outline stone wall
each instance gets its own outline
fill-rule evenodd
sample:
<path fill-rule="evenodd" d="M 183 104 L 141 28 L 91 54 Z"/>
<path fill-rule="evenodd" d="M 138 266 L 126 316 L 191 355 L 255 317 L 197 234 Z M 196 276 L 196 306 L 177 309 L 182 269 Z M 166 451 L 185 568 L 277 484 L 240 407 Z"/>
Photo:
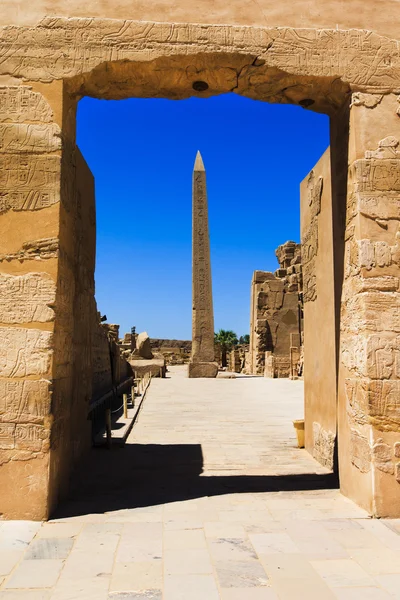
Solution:
<path fill-rule="evenodd" d="M 334 468 L 337 426 L 337 405 L 335 306 L 335 285 L 334 276 L 332 202 L 330 164 L 330 150 L 328 149 L 317 164 L 301 184 L 301 244 L 303 279 L 304 321 L 304 383 L 305 405 L 305 447 L 319 462 L 330 469 Z"/>
<path fill-rule="evenodd" d="M 299 294 L 301 290 L 301 280 L 300 245 L 293 242 L 287 242 L 277 248 L 276 254 L 281 267 L 275 272 L 254 271 L 251 287 L 250 358 L 250 365 L 251 373 L 263 375 L 270 377 L 289 377 L 291 373 L 291 334 L 299 334 L 301 326 L 299 308 Z"/>

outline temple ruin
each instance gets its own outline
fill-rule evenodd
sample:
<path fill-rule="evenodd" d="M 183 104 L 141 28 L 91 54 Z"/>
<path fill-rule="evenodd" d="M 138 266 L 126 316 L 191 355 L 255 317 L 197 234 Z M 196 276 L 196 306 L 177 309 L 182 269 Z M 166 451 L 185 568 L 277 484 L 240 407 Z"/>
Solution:
<path fill-rule="evenodd" d="M 76 146 L 76 110 L 79 99 L 86 95 L 104 99 L 205 97 L 233 91 L 256 100 L 294 104 L 330 115 L 330 150 L 302 185 L 303 266 L 306 411 L 306 445 L 320 461 L 338 469 L 341 491 L 375 516 L 400 517 L 400 337 L 399 310 L 400 214 L 400 58 L 396 0 L 361 5 L 357 0 L 342 2 L 275 3 L 270 0 L 249 4 L 204 1 L 200 17 L 197 5 L 180 0 L 171 5 L 130 1 L 47 3 L 31 0 L 21 12 L 20 2 L 3 2 L 0 18 L 0 309 L 0 464 L 1 513 L 5 517 L 47 519 L 67 490 L 71 471 L 90 443 L 87 416 L 95 368 L 91 349 L 92 327 L 96 319 L 93 291 L 94 206 L 91 200 L 92 179 Z M 326 297 L 329 301 L 323 334 L 306 320 L 324 318 Z M 315 379 L 307 381 L 307 362 L 314 365 Z"/>
<path fill-rule="evenodd" d="M 292 377 L 296 371 L 296 366 L 300 358 L 300 352 L 302 328 L 302 283 L 301 260 L 301 246 L 293 241 L 289 241 L 277 248 L 276 254 L 280 267 L 274 272 L 254 271 L 251 286 L 249 369 L 250 373 L 264 375 L 268 377 Z M 296 355 L 293 348 L 297 349 Z"/>

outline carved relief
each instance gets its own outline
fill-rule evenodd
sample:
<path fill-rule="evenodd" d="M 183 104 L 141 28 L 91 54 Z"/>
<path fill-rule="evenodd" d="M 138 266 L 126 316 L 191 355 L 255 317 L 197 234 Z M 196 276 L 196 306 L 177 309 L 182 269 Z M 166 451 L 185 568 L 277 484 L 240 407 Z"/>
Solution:
<path fill-rule="evenodd" d="M 355 192 L 367 193 L 376 192 L 387 192 L 400 193 L 399 158 L 393 158 L 369 159 L 362 159 L 356 160 L 350 168 L 350 177 L 353 182 Z M 393 147 L 386 147 L 381 149 L 383 153 L 392 153 Z"/>
<path fill-rule="evenodd" d="M 114 19 L 68 18 L 46 17 L 35 27 L 4 27 L 0 34 L 0 72 L 32 80 L 50 81 L 54 79 L 69 78 L 88 72 L 109 61 L 148 61 L 164 56 L 174 55 L 181 56 L 220 52 L 240 53 L 250 55 L 249 67 L 253 67 L 250 72 L 257 73 L 257 66 L 253 66 L 254 57 L 266 60 L 266 68 L 274 67 L 278 70 L 296 75 L 339 79 L 362 90 L 380 93 L 391 91 L 395 82 L 399 81 L 400 65 L 398 42 L 368 31 L 358 30 L 324 30 L 250 27 L 211 25 L 153 23 Z"/>
<path fill-rule="evenodd" d="M 54 311 L 51 305 L 54 305 L 56 293 L 56 288 L 54 280 L 49 276 L 43 273 L 32 273 L 20 276 L 16 276 L 4 274 L 0 274 L 0 323 L 25 323 L 37 321 L 40 322 L 48 322 L 54 320 Z"/>
<path fill-rule="evenodd" d="M 341 355 L 343 364 L 348 370 L 353 371 L 358 375 L 367 377 L 373 379 L 390 379 L 399 377 L 400 371 L 400 336 L 395 336 L 388 334 L 382 333 L 365 336 L 354 335 L 343 338 L 341 342 Z"/>
<path fill-rule="evenodd" d="M 27 456 L 31 458 L 31 453 L 46 452 L 49 448 L 49 443 L 50 431 L 42 425 L 32 424 L 8 424 L 0 423 L 0 449 L 4 450 L 11 449 L 30 451 L 30 455 Z M 22 458 L 18 456 L 13 457 L 14 459 Z"/>
<path fill-rule="evenodd" d="M 345 382 L 346 404 L 346 409 L 350 425 L 364 425 L 369 422 L 368 411 L 368 385 L 366 381 L 362 379 L 346 379 Z"/>
<path fill-rule="evenodd" d="M 28 260 L 39 260 L 53 258 L 57 258 L 59 251 L 59 242 L 58 238 L 45 238 L 38 240 L 25 242 L 20 250 L 14 253 L 4 254 L 0 254 L 0 262 L 15 260 L 23 261 Z"/>
<path fill-rule="evenodd" d="M 380 437 L 372 447 L 372 454 L 373 462 L 376 468 L 381 471 L 390 474 L 394 474 L 394 466 L 392 460 L 392 454 L 391 447 L 387 444 Z"/>
<path fill-rule="evenodd" d="M 332 470 L 334 466 L 334 454 L 336 434 L 330 431 L 323 429 L 319 423 L 315 422 L 313 424 L 313 457 L 317 460 L 324 466 Z"/>
<path fill-rule="evenodd" d="M 345 383 L 347 407 L 347 412 L 350 423 L 361 425 L 370 424 L 380 431 L 400 431 L 400 380 L 371 380 L 359 378 L 361 379 L 346 379 Z"/>
<path fill-rule="evenodd" d="M 369 383 L 368 398 L 368 405 L 370 417 L 370 421 L 378 430 L 385 431 L 400 431 L 400 380 L 374 380 Z"/>
<path fill-rule="evenodd" d="M 382 101 L 383 95 L 379 95 L 369 94 L 360 92 L 356 92 L 352 94 L 352 101 L 350 106 L 364 106 L 368 108 L 373 108 L 376 106 Z"/>
<path fill-rule="evenodd" d="M 42 425 L 28 424 L 17 424 L 15 428 L 15 449 L 28 450 L 32 452 L 44 452 L 49 450 L 50 431 Z"/>
<path fill-rule="evenodd" d="M 371 469 L 371 448 L 367 438 L 354 429 L 352 429 L 350 433 L 350 459 L 353 465 L 363 473 L 368 473 Z"/>
<path fill-rule="evenodd" d="M 51 356 L 51 351 L 52 333 L 35 329 L 10 328 L 0 327 L 0 375 L 4 377 L 26 377 L 32 375 L 45 375 L 49 372 Z"/>
<path fill-rule="evenodd" d="M 346 310 L 343 311 L 342 318 L 342 327 L 349 332 L 356 333 L 360 331 L 389 332 L 393 332 L 400 333 L 400 294 L 396 292 L 388 292 L 382 293 L 382 291 L 369 289 L 367 293 L 356 294 L 357 289 L 351 289 L 352 286 L 347 286 L 351 288 L 346 291 Z"/>
<path fill-rule="evenodd" d="M 49 390 L 50 384 L 47 380 L 33 381 L 20 381 L 0 380 L 0 420 L 6 422 L 21 422 L 42 423 L 44 417 L 50 414 L 51 402 L 51 395 Z"/>
<path fill-rule="evenodd" d="M 400 483 L 400 462 L 395 464 L 395 473 L 396 481 Z"/>
<path fill-rule="evenodd" d="M 371 151 L 365 151 L 365 159 L 393 159 L 400 158 L 400 153 L 397 149 L 399 145 L 399 140 L 393 136 L 389 136 L 379 141 L 378 149 Z"/>
<path fill-rule="evenodd" d="M 56 151 L 61 149 L 61 132 L 59 127 L 56 123 L 46 124 L 8 124 L 0 124 L 0 152 L 5 153 L 29 153 L 31 152 L 40 153 Z"/>
<path fill-rule="evenodd" d="M 400 458 L 400 442 L 396 442 L 394 445 L 394 455 L 396 458 Z"/>
<path fill-rule="evenodd" d="M 48 207 L 60 200 L 60 160 L 59 156 L 21 155 L 4 155 L 0 154 L 0 214 L 9 210 L 36 210 Z"/>
<path fill-rule="evenodd" d="M 14 440 L 15 430 L 15 424 L 0 423 L 0 449 L 2 450 L 13 449 L 15 444 Z"/>
<path fill-rule="evenodd" d="M 52 122 L 53 112 L 51 108 L 44 98 L 40 93 L 32 91 L 32 87 L 24 86 L 6 87 L 0 86 L 0 121 L 22 122 L 29 121 Z"/>
<path fill-rule="evenodd" d="M 308 203 L 310 207 L 310 221 L 308 226 L 302 235 L 302 252 L 303 278 L 303 296 L 304 302 L 314 301 L 317 297 L 316 276 L 316 259 L 318 252 L 318 216 L 321 210 L 321 203 L 323 187 L 323 179 L 320 175 L 317 180 L 313 169 L 309 175 L 307 185 Z"/>

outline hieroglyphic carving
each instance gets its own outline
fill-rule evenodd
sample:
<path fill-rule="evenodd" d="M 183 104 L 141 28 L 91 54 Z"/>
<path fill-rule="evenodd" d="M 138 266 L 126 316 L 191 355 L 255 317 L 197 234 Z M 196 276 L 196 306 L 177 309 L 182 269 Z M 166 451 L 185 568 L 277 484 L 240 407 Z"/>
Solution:
<path fill-rule="evenodd" d="M 50 430 L 44 426 L 35 424 L 17 424 L 15 428 L 15 449 L 28 450 L 32 452 L 41 452 L 48 451 L 50 443 Z"/>
<path fill-rule="evenodd" d="M 368 398 L 368 405 L 370 420 L 378 430 L 385 431 L 400 431 L 400 380 L 374 380 L 369 383 Z"/>
<path fill-rule="evenodd" d="M 16 260 L 22 261 L 29 260 L 39 260 L 53 258 L 57 258 L 59 251 L 59 238 L 44 238 L 39 240 L 29 241 L 24 243 L 21 249 L 14 253 L 0 254 L 0 262 Z"/>
<path fill-rule="evenodd" d="M 343 328 L 350 332 L 356 333 L 362 330 L 367 331 L 382 332 L 386 331 L 400 333 L 400 295 L 397 291 L 391 292 L 367 288 L 369 293 L 359 294 L 355 293 L 351 294 L 351 290 L 347 290 L 346 297 L 346 309 L 343 313 L 342 318 L 342 322 Z M 358 291 L 356 285 L 354 291 Z"/>
<path fill-rule="evenodd" d="M 8 87 L 0 86 L 0 121 L 20 122 L 29 121 L 52 122 L 53 112 L 50 106 L 40 93 L 32 91 L 32 88 L 27 86 L 12 86 Z"/>
<path fill-rule="evenodd" d="M 368 382 L 362 379 L 351 379 L 349 378 L 345 380 L 346 408 L 347 414 L 349 418 L 349 423 L 352 425 L 364 425 L 369 422 L 368 409 Z"/>
<path fill-rule="evenodd" d="M 392 450 L 390 446 L 384 442 L 383 438 L 379 438 L 374 444 L 372 448 L 372 457 L 374 465 L 378 470 L 391 474 L 395 473 L 394 472 L 394 466 L 392 460 Z"/>
<path fill-rule="evenodd" d="M 387 137 L 379 141 L 378 148 L 375 150 L 369 150 L 365 151 L 365 159 L 393 159 L 400 158 L 400 153 L 397 149 L 399 145 L 399 141 L 396 137 L 392 136 L 387 136 Z"/>
<path fill-rule="evenodd" d="M 21 123 L 13 124 L 8 123 L 4 124 L 0 124 L 0 152 L 5 153 L 28 153 L 32 152 L 37 153 L 52 152 L 61 149 L 61 132 L 59 127 L 56 123 L 42 124 L 31 124 Z"/>
<path fill-rule="evenodd" d="M 321 210 L 321 203 L 323 187 L 323 179 L 320 175 L 317 180 L 313 169 L 309 175 L 307 182 L 308 203 L 310 208 L 310 221 L 308 226 L 302 235 L 302 243 L 301 241 L 302 250 L 301 254 L 303 270 L 303 296 L 304 302 L 313 301 L 317 299 L 316 274 L 316 259 L 318 252 L 318 216 Z"/>
<path fill-rule="evenodd" d="M 329 469 L 333 469 L 334 465 L 334 454 L 336 437 L 336 433 L 323 429 L 322 426 L 317 422 L 313 422 L 313 455 L 316 460 L 318 460 L 321 464 Z"/>
<path fill-rule="evenodd" d="M 195 368 L 197 374 L 193 375 L 192 365 L 200 363 L 211 363 L 212 366 L 205 368 L 203 376 L 216 376 L 217 370 L 214 361 L 215 357 L 214 340 L 214 326 L 212 296 L 210 255 L 209 245 L 208 212 L 206 186 L 206 175 L 200 152 L 196 158 L 193 174 L 193 268 L 192 279 L 193 289 L 192 336 L 192 352 L 189 367 L 189 376 L 199 377 L 199 368 Z M 210 371 L 214 375 L 209 375 Z"/>
<path fill-rule="evenodd" d="M 350 423 L 361 425 L 370 424 L 380 431 L 400 431 L 400 381 L 387 379 L 383 380 L 371 380 L 360 378 L 362 379 L 346 379 L 345 383 L 347 408 Z"/>
<path fill-rule="evenodd" d="M 18 275 L 0 274 L 0 323 L 25 323 L 37 321 L 40 322 L 48 322 L 54 320 L 54 309 L 50 306 L 54 305 L 56 294 L 56 288 L 54 280 L 48 275 L 44 273 L 30 273 L 25 275 Z"/>
<path fill-rule="evenodd" d="M 49 447 L 50 431 L 49 429 L 42 425 L 29 423 L 17 424 L 12 424 L 0 423 L 0 449 L 5 450 L 10 449 L 23 450 L 27 450 L 35 453 L 48 451 Z M 13 458 L 18 460 L 18 454 Z"/>
<path fill-rule="evenodd" d="M 0 327 L 0 376 L 7 377 L 26 377 L 32 375 L 47 375 L 50 367 L 52 334 L 53 333 L 34 329 L 10 328 Z"/>
<path fill-rule="evenodd" d="M 350 178 L 354 183 L 354 191 L 363 193 L 380 192 L 385 192 L 400 193 L 399 159 L 392 156 L 392 158 L 376 158 L 374 159 L 368 158 L 356 160 L 350 168 Z M 390 152 L 394 147 L 387 147 L 381 152 Z"/>
<path fill-rule="evenodd" d="M 9 210 L 39 210 L 60 201 L 60 160 L 59 156 L 21 155 L 4 155 L 0 155 L 0 214 Z"/>
<path fill-rule="evenodd" d="M 0 423 L 0 449 L 2 450 L 13 449 L 15 444 L 14 440 L 15 430 L 15 424 L 5 423 Z"/>
<path fill-rule="evenodd" d="M 353 334 L 342 338 L 341 345 L 341 352 L 342 362 L 347 369 L 356 373 L 360 376 L 364 376 L 373 379 L 394 379 L 400 377 L 400 336 L 382 332 L 382 333 L 362 336 Z"/>
<path fill-rule="evenodd" d="M 371 448 L 368 439 L 363 435 L 356 430 L 351 428 L 350 435 L 350 446 L 349 451 L 350 455 L 350 459 L 353 465 L 362 472 L 365 473 L 369 472 L 371 469 Z"/>
<path fill-rule="evenodd" d="M 49 381 L 44 380 L 34 381 L 0 380 L 0 420 L 8 423 L 15 422 L 21 422 L 42 423 L 44 418 L 50 413 L 51 403 L 51 395 L 49 389 L 50 385 Z"/>
<path fill-rule="evenodd" d="M 161 56 L 176 55 L 183 56 L 217 52 L 244 53 L 252 57 L 248 64 L 253 64 L 254 56 L 266 61 L 266 68 L 274 67 L 284 72 L 306 76 L 339 78 L 363 91 L 375 91 L 379 93 L 391 91 L 400 77 L 400 61 L 397 41 L 363 30 L 325 30 L 208 25 L 155 23 L 107 19 L 46 17 L 35 27 L 4 27 L 0 34 L 0 72 L 32 80 L 49 81 L 87 73 L 99 65 L 109 61 L 136 61 L 151 60 Z"/>

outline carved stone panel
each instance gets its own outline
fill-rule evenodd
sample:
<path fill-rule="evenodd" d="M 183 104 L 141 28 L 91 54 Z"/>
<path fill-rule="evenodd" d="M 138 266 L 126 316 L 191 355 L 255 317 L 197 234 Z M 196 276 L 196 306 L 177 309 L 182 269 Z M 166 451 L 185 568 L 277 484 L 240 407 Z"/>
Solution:
<path fill-rule="evenodd" d="M 48 374 L 50 368 L 52 333 L 35 329 L 10 328 L 0 327 L 0 376 L 5 377 L 27 377 L 33 375 L 38 375 L 42 376 Z"/>
<path fill-rule="evenodd" d="M 31 273 L 24 275 L 16 275 L 0 274 L 0 323 L 25 323 L 37 321 L 40 322 L 48 322 L 54 320 L 54 311 L 52 307 L 55 303 L 56 291 L 55 281 L 49 276 L 43 273 Z"/>
<path fill-rule="evenodd" d="M 56 156 L 43 156 L 35 154 L 30 155 L 6 154 L 0 154 L 0 214 L 12 209 L 17 211 L 26 210 L 36 210 L 48 207 L 60 200 L 60 158 Z"/>
<path fill-rule="evenodd" d="M 51 108 L 44 98 L 40 93 L 32 91 L 32 88 L 27 86 L 14 86 L 6 87 L 0 86 L 0 121 L 22 122 L 26 121 L 33 122 L 37 121 L 44 122 L 51 122 L 53 117 L 53 112 Z"/>
<path fill-rule="evenodd" d="M 356 430 L 352 429 L 350 439 L 350 459 L 353 465 L 363 473 L 368 473 L 371 469 L 371 448 L 367 438 Z"/>
<path fill-rule="evenodd" d="M 55 123 L 47 124 L 24 124 L 26 123 L 8 124 L 0 124 L 0 152 L 9 154 L 20 153 L 43 153 L 56 151 L 61 149 L 61 134 L 59 126 Z"/>
<path fill-rule="evenodd" d="M 42 423 L 44 418 L 50 413 L 51 403 L 51 395 L 49 391 L 50 383 L 45 380 L 34 381 L 28 380 L 24 381 L 0 380 L 0 421 L 11 423 L 12 422 L 21 422 Z"/>

